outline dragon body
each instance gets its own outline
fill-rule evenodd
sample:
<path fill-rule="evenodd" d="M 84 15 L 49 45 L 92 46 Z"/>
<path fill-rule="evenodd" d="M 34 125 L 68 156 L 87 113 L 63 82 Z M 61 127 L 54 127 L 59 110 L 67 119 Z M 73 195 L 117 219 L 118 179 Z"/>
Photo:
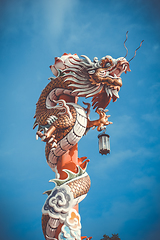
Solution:
<path fill-rule="evenodd" d="M 87 163 L 86 157 L 78 158 L 78 164 L 74 163 L 75 167 L 70 168 L 70 163 L 68 163 L 68 168 L 63 169 L 67 177 L 64 179 L 61 175 L 58 165 L 63 155 L 75 146 L 84 134 L 91 128 L 97 127 L 98 132 L 104 129 L 106 125 L 111 124 L 108 120 L 109 116 L 105 109 L 111 100 L 116 101 L 119 97 L 118 93 L 122 85 L 121 74 L 130 70 L 128 61 L 124 58 L 114 59 L 110 56 L 103 57 L 100 61 L 96 58 L 92 61 L 86 56 L 82 55 L 80 59 L 78 55 L 64 54 L 59 58 L 55 58 L 55 64 L 50 66 L 51 70 L 56 77 L 51 77 L 49 83 L 43 90 L 37 103 L 35 117 L 34 129 L 38 125 L 37 137 L 40 137 L 42 141 L 46 142 L 45 154 L 46 154 L 47 163 L 56 174 L 56 179 L 50 181 L 56 182 L 56 186 L 53 190 L 47 191 L 48 197 L 42 209 L 42 227 L 44 235 L 47 240 L 52 239 L 81 239 L 80 231 L 81 227 L 79 214 L 75 209 L 76 204 L 80 202 L 86 195 L 90 187 L 90 179 L 86 171 Z M 92 98 L 92 106 L 99 115 L 99 119 L 91 121 L 89 117 L 90 107 L 90 103 L 85 103 L 87 109 L 77 104 L 78 97 Z"/>

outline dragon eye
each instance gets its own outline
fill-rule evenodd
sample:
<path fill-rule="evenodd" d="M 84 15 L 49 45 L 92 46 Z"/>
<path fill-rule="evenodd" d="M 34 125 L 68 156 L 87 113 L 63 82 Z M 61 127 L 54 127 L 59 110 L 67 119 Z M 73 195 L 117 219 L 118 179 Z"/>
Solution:
<path fill-rule="evenodd" d="M 105 66 L 107 67 L 110 67 L 111 65 L 111 63 L 109 62 L 108 63 L 107 62 Z"/>

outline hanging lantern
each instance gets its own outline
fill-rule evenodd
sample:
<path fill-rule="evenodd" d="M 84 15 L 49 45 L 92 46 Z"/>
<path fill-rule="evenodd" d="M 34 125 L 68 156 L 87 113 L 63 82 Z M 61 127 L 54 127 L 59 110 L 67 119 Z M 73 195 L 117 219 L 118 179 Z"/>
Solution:
<path fill-rule="evenodd" d="M 100 152 L 103 156 L 103 154 L 108 155 L 106 154 L 110 153 L 110 142 L 109 135 L 104 132 L 105 133 L 102 133 L 98 135 L 99 141 L 99 154 Z"/>

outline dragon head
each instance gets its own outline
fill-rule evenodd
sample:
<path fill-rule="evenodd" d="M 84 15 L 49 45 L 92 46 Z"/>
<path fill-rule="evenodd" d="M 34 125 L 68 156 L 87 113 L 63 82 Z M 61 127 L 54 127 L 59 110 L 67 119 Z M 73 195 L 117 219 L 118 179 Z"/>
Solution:
<path fill-rule="evenodd" d="M 106 108 L 106 107 L 113 98 L 113 102 L 117 100 L 119 97 L 118 93 L 122 85 L 122 81 L 121 77 L 120 77 L 123 72 L 127 73 L 127 71 L 131 71 L 129 65 L 128 61 L 123 57 L 122 57 L 115 59 L 110 56 L 107 55 L 106 57 L 103 57 L 99 62 L 97 58 L 94 58 L 95 65 L 96 65 L 94 69 L 88 71 L 89 77 L 89 81 L 94 85 L 100 85 L 101 87 L 101 91 L 92 98 L 92 102 L 93 108 Z"/>
<path fill-rule="evenodd" d="M 93 108 L 106 108 L 111 100 L 116 101 L 119 97 L 118 93 L 122 85 L 122 80 L 120 76 L 124 72 L 130 71 L 129 62 L 123 57 L 115 59 L 108 55 L 99 60 L 95 56 L 93 62 L 86 56 L 82 54 L 83 59 L 79 58 L 77 54 L 72 55 L 64 53 L 60 58 L 56 56 L 54 65 L 50 66 L 51 70 L 56 77 L 60 76 L 64 81 L 68 83 L 68 87 L 73 89 L 72 94 L 75 96 L 84 97 L 89 98 L 87 97 L 92 97 L 92 104 Z"/>

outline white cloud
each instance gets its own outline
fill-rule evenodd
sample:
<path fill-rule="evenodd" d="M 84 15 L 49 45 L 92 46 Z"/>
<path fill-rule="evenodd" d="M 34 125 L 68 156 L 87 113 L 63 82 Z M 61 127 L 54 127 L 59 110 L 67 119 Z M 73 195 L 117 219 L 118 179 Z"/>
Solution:
<path fill-rule="evenodd" d="M 57 1 L 48 1 L 43 3 L 43 5 L 45 12 L 44 12 L 46 23 L 46 27 L 48 27 L 48 33 L 51 35 L 49 36 L 55 35 L 55 37 L 57 37 L 61 34 L 64 29 L 64 25 L 74 16 L 74 8 L 76 5 L 78 1 L 76 0 L 59 0 Z"/>
<path fill-rule="evenodd" d="M 114 126 L 110 131 L 113 139 L 119 140 L 119 138 L 128 137 L 131 135 L 134 136 L 139 136 L 140 134 L 139 130 L 139 126 L 135 118 L 134 119 L 131 115 L 123 114 L 125 115 L 117 116 L 114 120 L 113 118 Z"/>
<path fill-rule="evenodd" d="M 117 169 L 118 166 L 123 166 L 121 165 L 126 163 L 124 162 L 129 162 L 134 160 L 134 164 L 136 164 L 137 161 L 141 166 L 141 164 L 143 165 L 147 158 L 153 158 L 154 154 L 154 150 L 146 148 L 141 147 L 136 150 L 132 149 L 128 149 L 114 152 L 109 156 L 107 161 L 101 161 L 101 163 L 95 166 L 92 166 L 92 170 L 96 172 L 100 172 L 102 173 L 101 178 L 107 176 L 104 174 L 103 176 L 103 173 L 116 169 Z M 136 156 L 136 160 L 135 158 Z"/>
<path fill-rule="evenodd" d="M 156 52 L 159 48 L 159 44 L 158 43 L 154 45 L 153 46 L 153 51 Z"/>
<path fill-rule="evenodd" d="M 147 122 L 149 123 L 147 124 L 152 124 L 153 126 L 157 128 L 160 124 L 160 115 L 158 111 L 154 110 L 153 112 L 147 113 L 142 115 L 142 119 L 146 121 Z"/>
<path fill-rule="evenodd" d="M 131 183 L 131 187 L 138 190 L 146 189 L 150 190 L 154 187 L 156 183 L 155 178 L 154 176 L 150 176 L 144 175 L 142 172 L 142 176 L 137 177 L 132 179 Z"/>
<path fill-rule="evenodd" d="M 42 40 L 46 41 L 46 45 L 50 44 L 54 44 L 54 40 L 57 40 L 66 29 L 68 23 L 68 28 L 70 27 L 69 25 L 73 18 L 74 20 L 75 8 L 79 0 L 50 0 L 46 1 L 40 0 L 38 4 L 34 0 L 30 5 L 30 1 L 17 1 L 9 2 L 8 6 L 3 9 L 4 12 L 3 21 L 1 21 L 1 37 L 6 38 L 7 40 L 20 34 L 23 39 L 23 33 L 26 37 L 30 36 L 33 42 L 33 45 Z M 55 49 L 55 44 L 54 47 Z"/>
<path fill-rule="evenodd" d="M 112 202 L 111 206 L 112 207 L 107 210 L 103 210 L 102 215 L 98 216 L 100 217 L 95 216 L 97 217 L 92 216 L 92 218 L 88 217 L 87 217 L 86 221 L 89 222 L 93 229 L 97 229 L 97 222 L 98 224 L 98 231 L 97 235 L 101 232 L 102 234 L 107 233 L 109 236 L 113 233 L 120 233 L 122 228 L 126 229 L 126 225 L 128 221 L 137 221 L 142 223 L 140 224 L 143 224 L 143 220 L 145 220 L 148 216 L 150 212 L 150 207 L 148 203 L 144 197 L 141 198 L 135 201 L 129 201 L 129 200 L 125 198 L 121 198 L 121 200 L 116 200 Z M 135 236 L 139 234 L 139 233 L 138 232 L 133 235 Z M 133 230 L 135 227 L 135 223 L 132 227 Z M 129 239 L 134 239 L 131 235 Z M 126 234 L 128 234 L 127 231 Z M 140 225 L 139 228 L 140 230 Z"/>
<path fill-rule="evenodd" d="M 114 222 L 114 219 L 117 217 L 115 216 L 119 216 L 119 225 L 121 225 L 126 221 L 130 219 L 134 219 L 137 218 L 137 215 L 141 216 L 142 219 L 145 218 L 148 212 L 146 211 L 147 207 L 147 203 L 145 198 L 143 197 L 137 200 L 132 202 L 130 199 L 130 201 L 124 198 L 125 199 L 121 199 L 121 201 L 114 201 L 110 210 L 109 213 L 104 214 L 109 216 L 108 217 L 109 219 L 112 218 Z M 141 212 L 142 214 L 139 213 Z"/>

